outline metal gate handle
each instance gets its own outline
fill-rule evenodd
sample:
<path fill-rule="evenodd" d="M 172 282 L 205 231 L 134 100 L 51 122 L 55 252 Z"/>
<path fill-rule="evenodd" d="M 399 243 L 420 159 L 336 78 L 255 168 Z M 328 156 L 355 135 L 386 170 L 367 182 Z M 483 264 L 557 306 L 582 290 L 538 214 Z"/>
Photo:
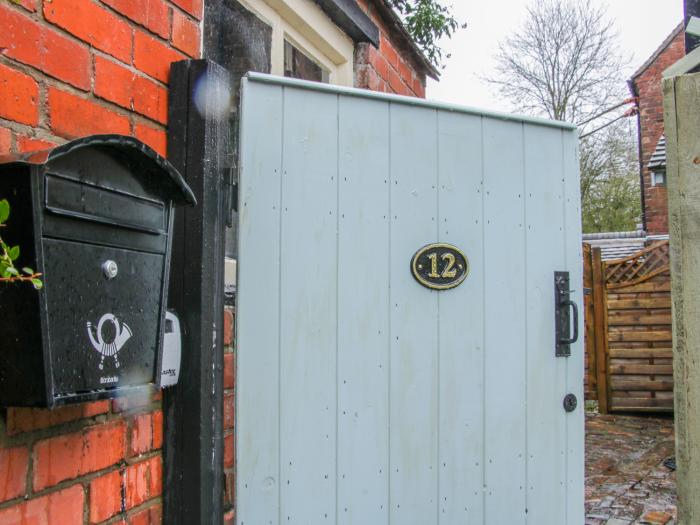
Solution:
<path fill-rule="evenodd" d="M 566 300 L 561 303 L 562 306 L 571 307 L 573 315 L 572 321 L 573 325 L 573 334 L 571 338 L 563 338 L 558 341 L 562 344 L 572 344 L 577 341 L 579 336 L 578 331 L 578 310 L 577 305 L 574 301 L 570 300 Z"/>
<path fill-rule="evenodd" d="M 554 271 L 554 284 L 555 334 L 555 357 L 569 357 L 571 354 L 571 344 L 578 340 L 578 309 L 576 304 L 571 299 L 570 279 L 569 272 L 565 271 Z M 571 326 L 573 321 L 573 331 Z"/>

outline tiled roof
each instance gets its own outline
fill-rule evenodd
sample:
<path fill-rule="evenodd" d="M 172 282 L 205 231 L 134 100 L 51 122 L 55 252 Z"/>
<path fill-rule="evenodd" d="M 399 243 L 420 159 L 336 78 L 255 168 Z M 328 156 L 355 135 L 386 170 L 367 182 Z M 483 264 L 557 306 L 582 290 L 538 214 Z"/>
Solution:
<path fill-rule="evenodd" d="M 587 240 L 585 242 L 593 247 L 597 247 L 601 249 L 601 256 L 602 260 L 607 260 L 623 258 L 633 254 L 641 250 L 645 247 L 645 238 L 624 238 L 621 239 Z"/>
<path fill-rule="evenodd" d="M 636 231 L 620 232 L 608 232 L 588 234 L 583 234 L 583 241 L 593 247 L 597 247 L 601 249 L 601 259 L 608 260 L 622 258 L 633 254 L 641 250 L 645 247 L 646 236 L 645 232 L 641 230 Z"/>
<path fill-rule="evenodd" d="M 633 80 L 640 76 L 658 57 L 670 44 L 678 34 L 684 30 L 684 26 L 682 21 L 666 38 L 654 52 L 634 73 L 631 78 Z"/>
<path fill-rule="evenodd" d="M 659 140 L 657 144 L 656 148 L 649 161 L 648 166 L 647 164 L 648 169 L 652 170 L 666 169 L 666 146 L 665 137 L 666 136 L 662 135 Z"/>

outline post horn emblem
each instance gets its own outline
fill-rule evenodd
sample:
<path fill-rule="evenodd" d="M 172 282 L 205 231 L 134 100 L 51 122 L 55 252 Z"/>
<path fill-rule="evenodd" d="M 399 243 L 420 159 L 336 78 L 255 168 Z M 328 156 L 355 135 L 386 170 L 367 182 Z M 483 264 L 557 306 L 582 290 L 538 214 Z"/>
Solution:
<path fill-rule="evenodd" d="M 95 336 L 92 323 L 88 320 L 87 325 L 87 330 L 90 341 L 95 350 L 101 354 L 101 358 L 99 366 L 100 371 L 104 368 L 104 361 L 105 357 L 113 357 L 117 368 L 120 366 L 117 354 L 124 345 L 132 336 L 132 332 L 129 326 L 125 323 L 120 324 L 117 318 L 112 313 L 106 313 L 101 318 L 97 326 Z M 109 342 L 104 341 L 102 333 L 102 329 L 105 322 L 110 322 L 114 325 L 115 333 L 114 339 Z"/>

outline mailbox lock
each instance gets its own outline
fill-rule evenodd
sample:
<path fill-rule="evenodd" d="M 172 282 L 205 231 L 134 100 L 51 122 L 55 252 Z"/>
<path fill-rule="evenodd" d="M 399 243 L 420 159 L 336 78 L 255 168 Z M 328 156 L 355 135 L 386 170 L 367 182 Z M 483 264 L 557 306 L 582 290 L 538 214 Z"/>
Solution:
<path fill-rule="evenodd" d="M 110 280 L 116 277 L 118 273 L 118 267 L 115 261 L 111 260 L 106 260 L 102 265 L 102 270 L 106 278 Z"/>

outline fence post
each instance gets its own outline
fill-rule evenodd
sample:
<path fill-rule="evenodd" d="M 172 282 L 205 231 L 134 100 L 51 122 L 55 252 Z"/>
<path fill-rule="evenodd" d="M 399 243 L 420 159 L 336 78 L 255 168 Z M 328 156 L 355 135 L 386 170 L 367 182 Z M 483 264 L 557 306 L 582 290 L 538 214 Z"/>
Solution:
<path fill-rule="evenodd" d="M 597 397 L 596 361 L 595 348 L 595 323 L 593 299 L 592 268 L 592 256 L 590 244 L 583 243 L 582 251 L 583 259 L 584 312 L 585 330 L 585 357 L 586 387 L 585 394 L 587 399 L 594 395 Z"/>
<path fill-rule="evenodd" d="M 700 324 L 697 319 L 700 308 L 700 244 L 698 240 L 700 236 L 700 151 L 698 144 L 700 132 L 700 75 L 694 74 L 664 79 L 663 85 L 667 162 L 667 175 L 669 210 L 671 275 L 673 314 L 674 411 L 675 415 L 678 500 L 678 525 L 691 525 L 700 523 L 700 421 L 700 361 L 697 356 L 700 349 Z"/>
<path fill-rule="evenodd" d="M 596 382 L 599 410 L 600 414 L 607 414 L 609 410 L 609 400 L 607 350 L 607 313 L 605 291 L 605 279 L 600 247 L 592 248 L 592 284 L 594 319 L 595 347 Z"/>
<path fill-rule="evenodd" d="M 163 393 L 165 425 L 164 458 L 163 523 L 170 525 L 222 524 L 223 517 L 223 388 L 224 242 L 225 238 L 229 141 L 228 119 L 220 117 L 220 105 L 229 96 L 227 71 L 209 60 L 188 60 L 172 64 L 170 75 L 168 141 L 168 157 L 183 175 L 197 197 L 198 206 L 176 214 L 170 285 L 170 306 L 176 310 L 182 324 L 182 359 L 179 383 Z M 196 90 L 200 96 L 195 100 Z"/>

